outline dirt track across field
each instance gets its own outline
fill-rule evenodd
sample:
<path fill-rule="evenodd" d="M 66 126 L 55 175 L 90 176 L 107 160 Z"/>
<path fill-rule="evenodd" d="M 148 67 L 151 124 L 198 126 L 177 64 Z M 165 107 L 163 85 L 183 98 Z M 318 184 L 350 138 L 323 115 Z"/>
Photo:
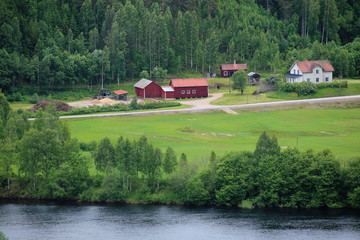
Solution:
<path fill-rule="evenodd" d="M 165 110 L 146 111 L 140 112 L 125 112 L 102 114 L 81 115 L 65 116 L 61 116 L 62 119 L 73 118 L 103 117 L 137 116 L 151 115 L 160 114 L 175 114 L 198 113 L 202 113 L 216 111 L 223 111 L 232 114 L 236 113 L 240 110 L 265 110 L 280 109 L 293 108 L 293 109 L 312 106 L 316 106 L 331 105 L 345 103 L 360 103 L 360 95 L 325 98 L 298 100 L 271 102 L 249 104 L 237 105 L 210 105 L 210 102 L 223 95 L 217 94 L 213 94 L 212 96 L 206 99 L 202 99 L 190 101 L 184 101 L 180 103 L 193 106 L 190 108 L 183 109 Z M 195 104 L 196 101 L 199 104 Z"/>

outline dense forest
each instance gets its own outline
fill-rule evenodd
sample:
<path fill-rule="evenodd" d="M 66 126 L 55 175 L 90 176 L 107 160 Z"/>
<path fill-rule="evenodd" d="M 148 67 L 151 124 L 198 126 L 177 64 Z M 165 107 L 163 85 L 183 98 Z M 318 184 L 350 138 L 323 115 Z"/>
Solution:
<path fill-rule="evenodd" d="M 49 109 L 44 112 L 38 110 L 35 121 L 28 121 L 28 112 L 23 110 L 11 111 L 4 95 L 0 93 L 0 198 L 13 198 L 71 200 L 98 202 L 145 203 L 180 204 L 245 207 L 272 207 L 317 208 L 360 207 L 360 157 L 341 162 L 328 150 L 317 152 L 310 150 L 301 152 L 295 148 L 289 148 L 281 151 L 275 136 L 270 137 L 264 132 L 259 138 L 254 152 L 230 152 L 219 158 L 214 152 L 209 153 L 208 159 L 200 161 L 188 161 L 185 153 L 176 153 L 170 146 L 163 152 L 143 136 L 135 140 L 131 140 L 121 137 L 114 143 L 107 138 L 85 143 L 72 138 L 66 122 L 59 120 L 55 109 Z"/>
<path fill-rule="evenodd" d="M 174 0 L 46 0 L 38 1 L 24 0 L 0 0 L 0 88 L 6 93 L 17 93 L 24 86 L 40 87 L 45 89 L 71 87 L 78 85 L 89 86 L 118 83 L 138 78 L 140 72 L 145 70 L 151 74 L 156 67 L 172 73 L 183 71 L 214 72 L 219 71 L 219 63 L 246 62 L 252 70 L 285 73 L 294 60 L 315 59 L 328 59 L 334 66 L 337 76 L 360 76 L 360 2 L 355 0 L 229 0 Z"/>

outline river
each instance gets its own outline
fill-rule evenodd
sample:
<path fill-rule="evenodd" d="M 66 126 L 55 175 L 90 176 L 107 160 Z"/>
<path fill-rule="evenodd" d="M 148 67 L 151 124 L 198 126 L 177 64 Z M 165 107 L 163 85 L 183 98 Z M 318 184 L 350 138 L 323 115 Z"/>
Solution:
<path fill-rule="evenodd" d="M 31 203 L 27 202 L 7 203 L 0 202 L 0 230 L 11 240 L 55 240 L 59 239 L 70 240 L 117 240 L 121 239 L 132 240 L 178 240 L 182 239 L 207 240 L 211 239 L 242 240 L 305 240 L 309 239 L 324 240 L 338 239 L 345 240 L 360 239 L 360 212 L 352 210 L 305 210 L 283 209 L 254 209 L 250 210 L 206 208 L 195 208 L 179 206 L 117 205 L 89 205 L 46 203 Z"/>

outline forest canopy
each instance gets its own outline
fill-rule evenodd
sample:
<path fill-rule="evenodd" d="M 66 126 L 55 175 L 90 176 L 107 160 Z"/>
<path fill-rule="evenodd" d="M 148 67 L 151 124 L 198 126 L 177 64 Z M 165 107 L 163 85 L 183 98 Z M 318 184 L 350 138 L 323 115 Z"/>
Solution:
<path fill-rule="evenodd" d="M 126 0 L 45 0 L 41 1 L 19 0 L 2 0 L 0 4 L 0 87 L 5 92 L 16 92 L 19 87 L 26 85 L 39 86 L 43 88 L 70 87 L 77 85 L 93 85 L 118 83 L 137 78 L 144 69 L 151 74 L 155 66 L 174 73 L 190 69 L 204 73 L 219 71 L 219 63 L 245 62 L 254 70 L 261 70 L 285 73 L 292 63 L 297 60 L 328 59 L 336 69 L 335 76 L 360 76 L 360 70 L 360 2 L 353 0 L 256 0 L 229 0 L 225 1 L 215 0 Z"/>

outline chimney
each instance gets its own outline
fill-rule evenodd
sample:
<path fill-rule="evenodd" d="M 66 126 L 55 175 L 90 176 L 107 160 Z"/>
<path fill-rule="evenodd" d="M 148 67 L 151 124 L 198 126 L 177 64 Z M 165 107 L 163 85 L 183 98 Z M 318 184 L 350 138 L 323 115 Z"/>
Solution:
<path fill-rule="evenodd" d="M 234 64 L 236 64 L 236 60 L 234 60 Z"/>

